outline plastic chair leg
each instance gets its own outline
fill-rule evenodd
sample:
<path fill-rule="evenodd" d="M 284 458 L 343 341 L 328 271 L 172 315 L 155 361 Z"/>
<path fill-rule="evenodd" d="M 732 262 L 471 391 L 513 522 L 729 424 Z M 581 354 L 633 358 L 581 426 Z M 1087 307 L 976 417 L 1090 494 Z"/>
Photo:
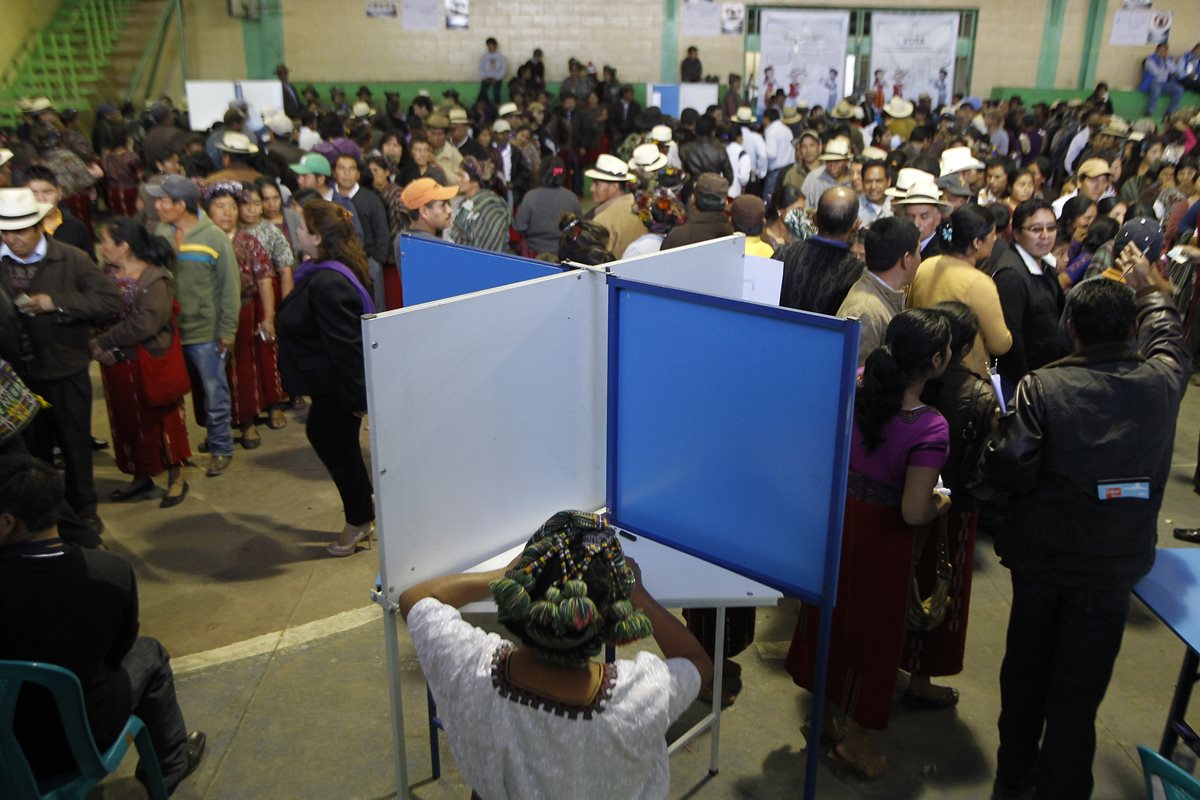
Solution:
<path fill-rule="evenodd" d="M 134 739 L 139 758 L 139 765 L 144 773 L 144 777 L 152 800 L 164 800 L 168 797 L 160 765 L 148 730 L 143 725 L 135 735 Z"/>

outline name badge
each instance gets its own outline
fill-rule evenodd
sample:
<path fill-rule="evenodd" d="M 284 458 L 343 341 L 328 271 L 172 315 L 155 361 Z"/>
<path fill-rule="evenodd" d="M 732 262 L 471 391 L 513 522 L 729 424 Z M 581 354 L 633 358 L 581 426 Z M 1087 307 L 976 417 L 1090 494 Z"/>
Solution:
<path fill-rule="evenodd" d="M 1097 482 L 1097 492 L 1099 500 L 1104 501 L 1119 499 L 1131 499 L 1146 500 L 1150 499 L 1150 482 L 1146 479 L 1129 479 L 1125 480 L 1103 481 Z"/>

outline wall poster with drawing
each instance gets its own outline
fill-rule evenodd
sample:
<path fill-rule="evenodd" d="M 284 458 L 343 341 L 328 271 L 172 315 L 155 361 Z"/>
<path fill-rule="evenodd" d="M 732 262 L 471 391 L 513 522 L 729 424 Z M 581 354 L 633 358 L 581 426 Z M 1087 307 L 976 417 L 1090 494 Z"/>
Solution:
<path fill-rule="evenodd" d="M 959 13 L 908 13 L 874 12 L 872 16 L 871 45 L 871 95 L 884 103 L 894 95 L 915 102 L 921 93 L 928 93 L 934 108 L 948 104 L 952 97 L 959 25 Z"/>
<path fill-rule="evenodd" d="M 806 104 L 810 108 L 818 105 L 828 110 L 835 106 L 842 97 L 850 16 L 849 11 L 797 10 L 763 9 L 760 16 L 761 68 L 756 78 L 757 92 L 757 107 L 761 111 L 768 96 L 781 89 L 786 93 L 786 105 Z"/>

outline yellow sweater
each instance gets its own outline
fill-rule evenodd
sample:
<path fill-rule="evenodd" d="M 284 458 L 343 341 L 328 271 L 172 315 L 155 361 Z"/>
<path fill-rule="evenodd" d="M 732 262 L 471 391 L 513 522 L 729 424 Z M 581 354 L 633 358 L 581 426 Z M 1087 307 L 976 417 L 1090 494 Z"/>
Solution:
<path fill-rule="evenodd" d="M 927 259 L 920 264 L 910 289 L 908 301 L 911 308 L 930 308 L 943 301 L 959 301 L 970 307 L 979 319 L 979 331 L 972 350 L 964 359 L 964 365 L 980 376 L 986 376 L 988 367 L 992 359 L 1008 352 L 1012 344 L 1012 336 L 1006 326 L 996 286 L 992 278 L 966 261 L 950 255 L 939 255 Z"/>

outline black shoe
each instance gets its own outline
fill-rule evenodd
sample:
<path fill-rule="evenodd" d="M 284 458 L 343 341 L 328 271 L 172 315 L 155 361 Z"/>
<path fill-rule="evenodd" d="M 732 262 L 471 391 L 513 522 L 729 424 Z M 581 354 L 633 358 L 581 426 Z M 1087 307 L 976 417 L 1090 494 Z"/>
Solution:
<path fill-rule="evenodd" d="M 256 449 L 262 445 L 262 440 L 260 436 L 252 439 L 247 439 L 244 435 L 240 440 L 241 445 L 244 449 L 249 450 Z"/>
<path fill-rule="evenodd" d="M 109 441 L 92 436 L 91 439 L 91 449 L 95 451 L 105 450 L 109 448 Z"/>
<path fill-rule="evenodd" d="M 123 502 L 131 499 L 153 489 L 155 485 L 152 479 L 147 478 L 143 481 L 141 481 L 127 488 L 120 488 L 113 490 L 110 494 L 110 498 L 112 502 Z"/>
<path fill-rule="evenodd" d="M 202 760 L 206 746 L 206 734 L 199 731 L 194 731 L 188 734 L 186 742 L 187 754 L 187 766 L 180 779 L 180 783 L 196 770 Z"/>
<path fill-rule="evenodd" d="M 907 690 L 902 698 L 902 705 L 911 710 L 934 710 L 954 707 L 959 702 L 959 692 L 955 689 L 951 688 L 940 696 L 930 697 L 922 696 Z"/>
<path fill-rule="evenodd" d="M 1173 534 L 1175 538 L 1189 543 L 1200 544 L 1200 528 L 1194 528 L 1190 529 L 1184 528 L 1175 528 Z"/>
<path fill-rule="evenodd" d="M 203 453 L 209 453 L 210 451 L 209 443 L 207 437 L 206 439 L 201 440 L 197 446 L 198 452 Z"/>
<path fill-rule="evenodd" d="M 179 495 L 175 496 L 164 495 L 160 503 L 160 508 L 171 508 L 180 504 L 188 494 L 190 486 L 187 481 L 184 481 L 182 489 Z"/>
<path fill-rule="evenodd" d="M 97 514 L 93 514 L 86 516 L 81 516 L 81 521 L 86 525 L 94 530 L 97 535 L 102 535 L 105 529 L 104 524 Z"/>

